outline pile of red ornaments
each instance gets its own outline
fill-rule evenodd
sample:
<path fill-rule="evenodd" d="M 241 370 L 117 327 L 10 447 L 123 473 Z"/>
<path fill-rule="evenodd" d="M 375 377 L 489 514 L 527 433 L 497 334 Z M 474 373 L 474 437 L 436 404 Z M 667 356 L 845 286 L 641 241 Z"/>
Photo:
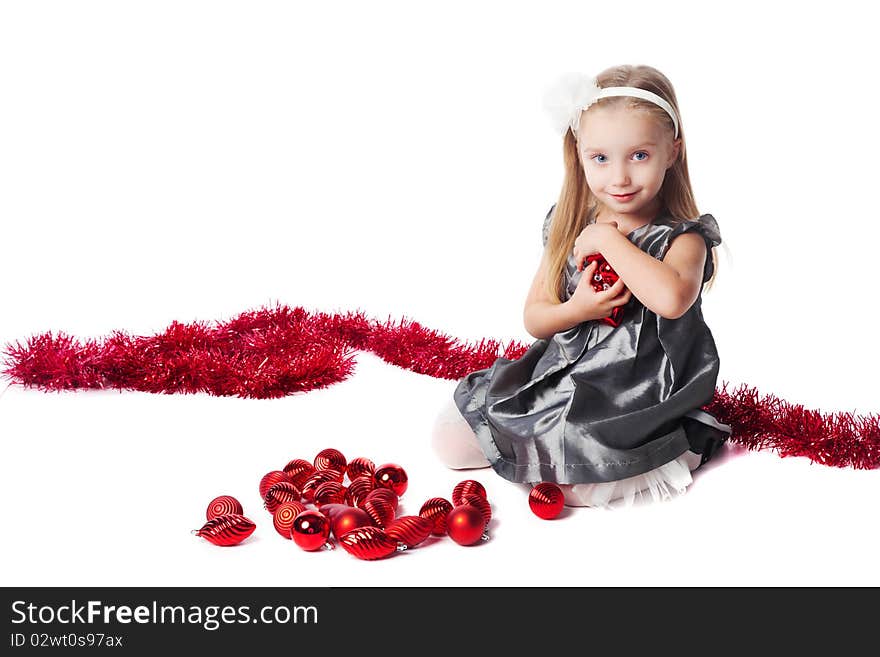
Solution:
<path fill-rule="evenodd" d="M 259 488 L 266 510 L 272 514 L 274 527 L 280 535 L 308 551 L 332 548 L 331 534 L 348 553 L 365 560 L 380 559 L 417 546 L 430 537 L 447 535 L 460 545 L 472 545 L 489 538 L 485 532 L 492 515 L 485 488 L 476 480 L 461 481 L 452 491 L 452 502 L 439 496 L 425 501 L 418 514 L 397 516 L 400 498 L 408 488 L 408 475 L 400 465 L 389 463 L 376 467 L 370 459 L 361 456 L 348 461 L 338 449 L 328 448 L 318 453 L 312 462 L 298 458 L 292 460 L 280 470 L 271 471 L 262 477 Z M 213 499 L 207 510 L 208 523 L 194 533 L 217 545 L 227 546 L 240 543 L 254 531 L 255 523 L 243 515 L 242 505 L 229 495 Z"/>

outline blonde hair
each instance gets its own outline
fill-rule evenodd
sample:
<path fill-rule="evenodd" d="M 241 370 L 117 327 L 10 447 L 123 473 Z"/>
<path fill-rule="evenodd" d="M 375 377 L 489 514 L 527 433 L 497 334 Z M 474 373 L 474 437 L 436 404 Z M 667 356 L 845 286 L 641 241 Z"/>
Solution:
<path fill-rule="evenodd" d="M 563 143 L 564 177 L 562 188 L 555 207 L 546 245 L 550 275 L 545 276 L 545 291 L 553 299 L 561 303 L 565 284 L 565 265 L 573 243 L 598 208 L 599 202 L 589 189 L 574 136 L 571 130 L 566 130 Z M 622 86 L 633 86 L 653 92 L 669 102 L 679 119 L 680 152 L 674 164 L 667 170 L 659 195 L 662 203 L 668 211 L 673 223 L 698 218 L 700 214 L 694 200 L 687 165 L 685 132 L 672 84 L 659 70 L 645 65 L 622 65 L 609 68 L 596 76 L 599 87 Z M 635 97 L 607 97 L 594 102 L 598 107 L 639 109 L 668 129 L 670 139 L 674 133 L 674 125 L 670 116 L 657 104 Z M 714 281 L 718 263 L 716 249 L 712 246 L 713 273 L 703 287 L 709 289 Z"/>

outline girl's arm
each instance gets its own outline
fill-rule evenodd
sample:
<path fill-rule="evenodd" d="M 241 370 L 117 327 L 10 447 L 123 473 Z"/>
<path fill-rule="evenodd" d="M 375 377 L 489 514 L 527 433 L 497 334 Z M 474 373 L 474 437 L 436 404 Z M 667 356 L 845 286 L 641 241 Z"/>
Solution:
<path fill-rule="evenodd" d="M 608 225 L 606 230 L 596 231 L 596 243 L 600 252 L 639 301 L 650 310 L 667 319 L 676 319 L 685 313 L 695 301 L 700 292 L 707 248 L 704 238 L 696 232 L 684 233 L 674 238 L 663 260 L 658 260 L 640 249 L 630 241 L 616 227 Z"/>

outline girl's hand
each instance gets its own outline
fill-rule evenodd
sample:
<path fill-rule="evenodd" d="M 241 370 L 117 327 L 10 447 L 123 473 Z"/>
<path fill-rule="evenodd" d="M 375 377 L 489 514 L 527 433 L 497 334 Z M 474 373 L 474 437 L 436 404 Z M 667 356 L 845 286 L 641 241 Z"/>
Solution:
<path fill-rule="evenodd" d="M 611 287 L 600 292 L 595 291 L 592 286 L 592 278 L 597 268 L 597 262 L 593 261 L 584 270 L 574 292 L 568 301 L 577 317 L 582 321 L 594 320 L 610 316 L 613 308 L 626 304 L 632 296 L 631 291 L 625 287 L 622 279 L 618 279 Z"/>
<path fill-rule="evenodd" d="M 583 260 L 589 255 L 601 252 L 602 245 L 610 234 L 619 232 L 616 221 L 608 222 L 588 224 L 576 238 L 573 253 L 574 260 L 577 266 L 578 271 L 583 271 Z"/>

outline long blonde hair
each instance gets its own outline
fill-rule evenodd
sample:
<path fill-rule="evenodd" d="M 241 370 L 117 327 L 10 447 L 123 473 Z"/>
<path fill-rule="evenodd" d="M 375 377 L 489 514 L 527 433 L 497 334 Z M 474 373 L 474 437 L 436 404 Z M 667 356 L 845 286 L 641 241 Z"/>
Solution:
<path fill-rule="evenodd" d="M 600 204 L 588 186 L 574 135 L 571 130 L 566 130 L 563 143 L 564 179 L 548 234 L 547 245 L 550 275 L 545 276 L 546 293 L 558 302 L 562 301 L 565 282 L 565 265 L 575 239 L 595 214 Z M 659 70 L 645 65 L 622 65 L 609 68 L 596 76 L 599 87 L 622 86 L 633 86 L 653 92 L 668 101 L 679 118 L 680 153 L 674 163 L 667 171 L 658 196 L 674 222 L 698 218 L 700 214 L 694 200 L 687 165 L 686 143 L 683 124 L 672 84 Z M 600 107 L 637 109 L 645 112 L 668 129 L 671 136 L 674 132 L 674 125 L 670 116 L 656 104 L 636 97 L 610 97 L 599 99 L 595 104 Z M 709 289 L 714 281 L 718 264 L 717 251 L 712 247 L 713 274 L 705 284 L 705 289 Z"/>

